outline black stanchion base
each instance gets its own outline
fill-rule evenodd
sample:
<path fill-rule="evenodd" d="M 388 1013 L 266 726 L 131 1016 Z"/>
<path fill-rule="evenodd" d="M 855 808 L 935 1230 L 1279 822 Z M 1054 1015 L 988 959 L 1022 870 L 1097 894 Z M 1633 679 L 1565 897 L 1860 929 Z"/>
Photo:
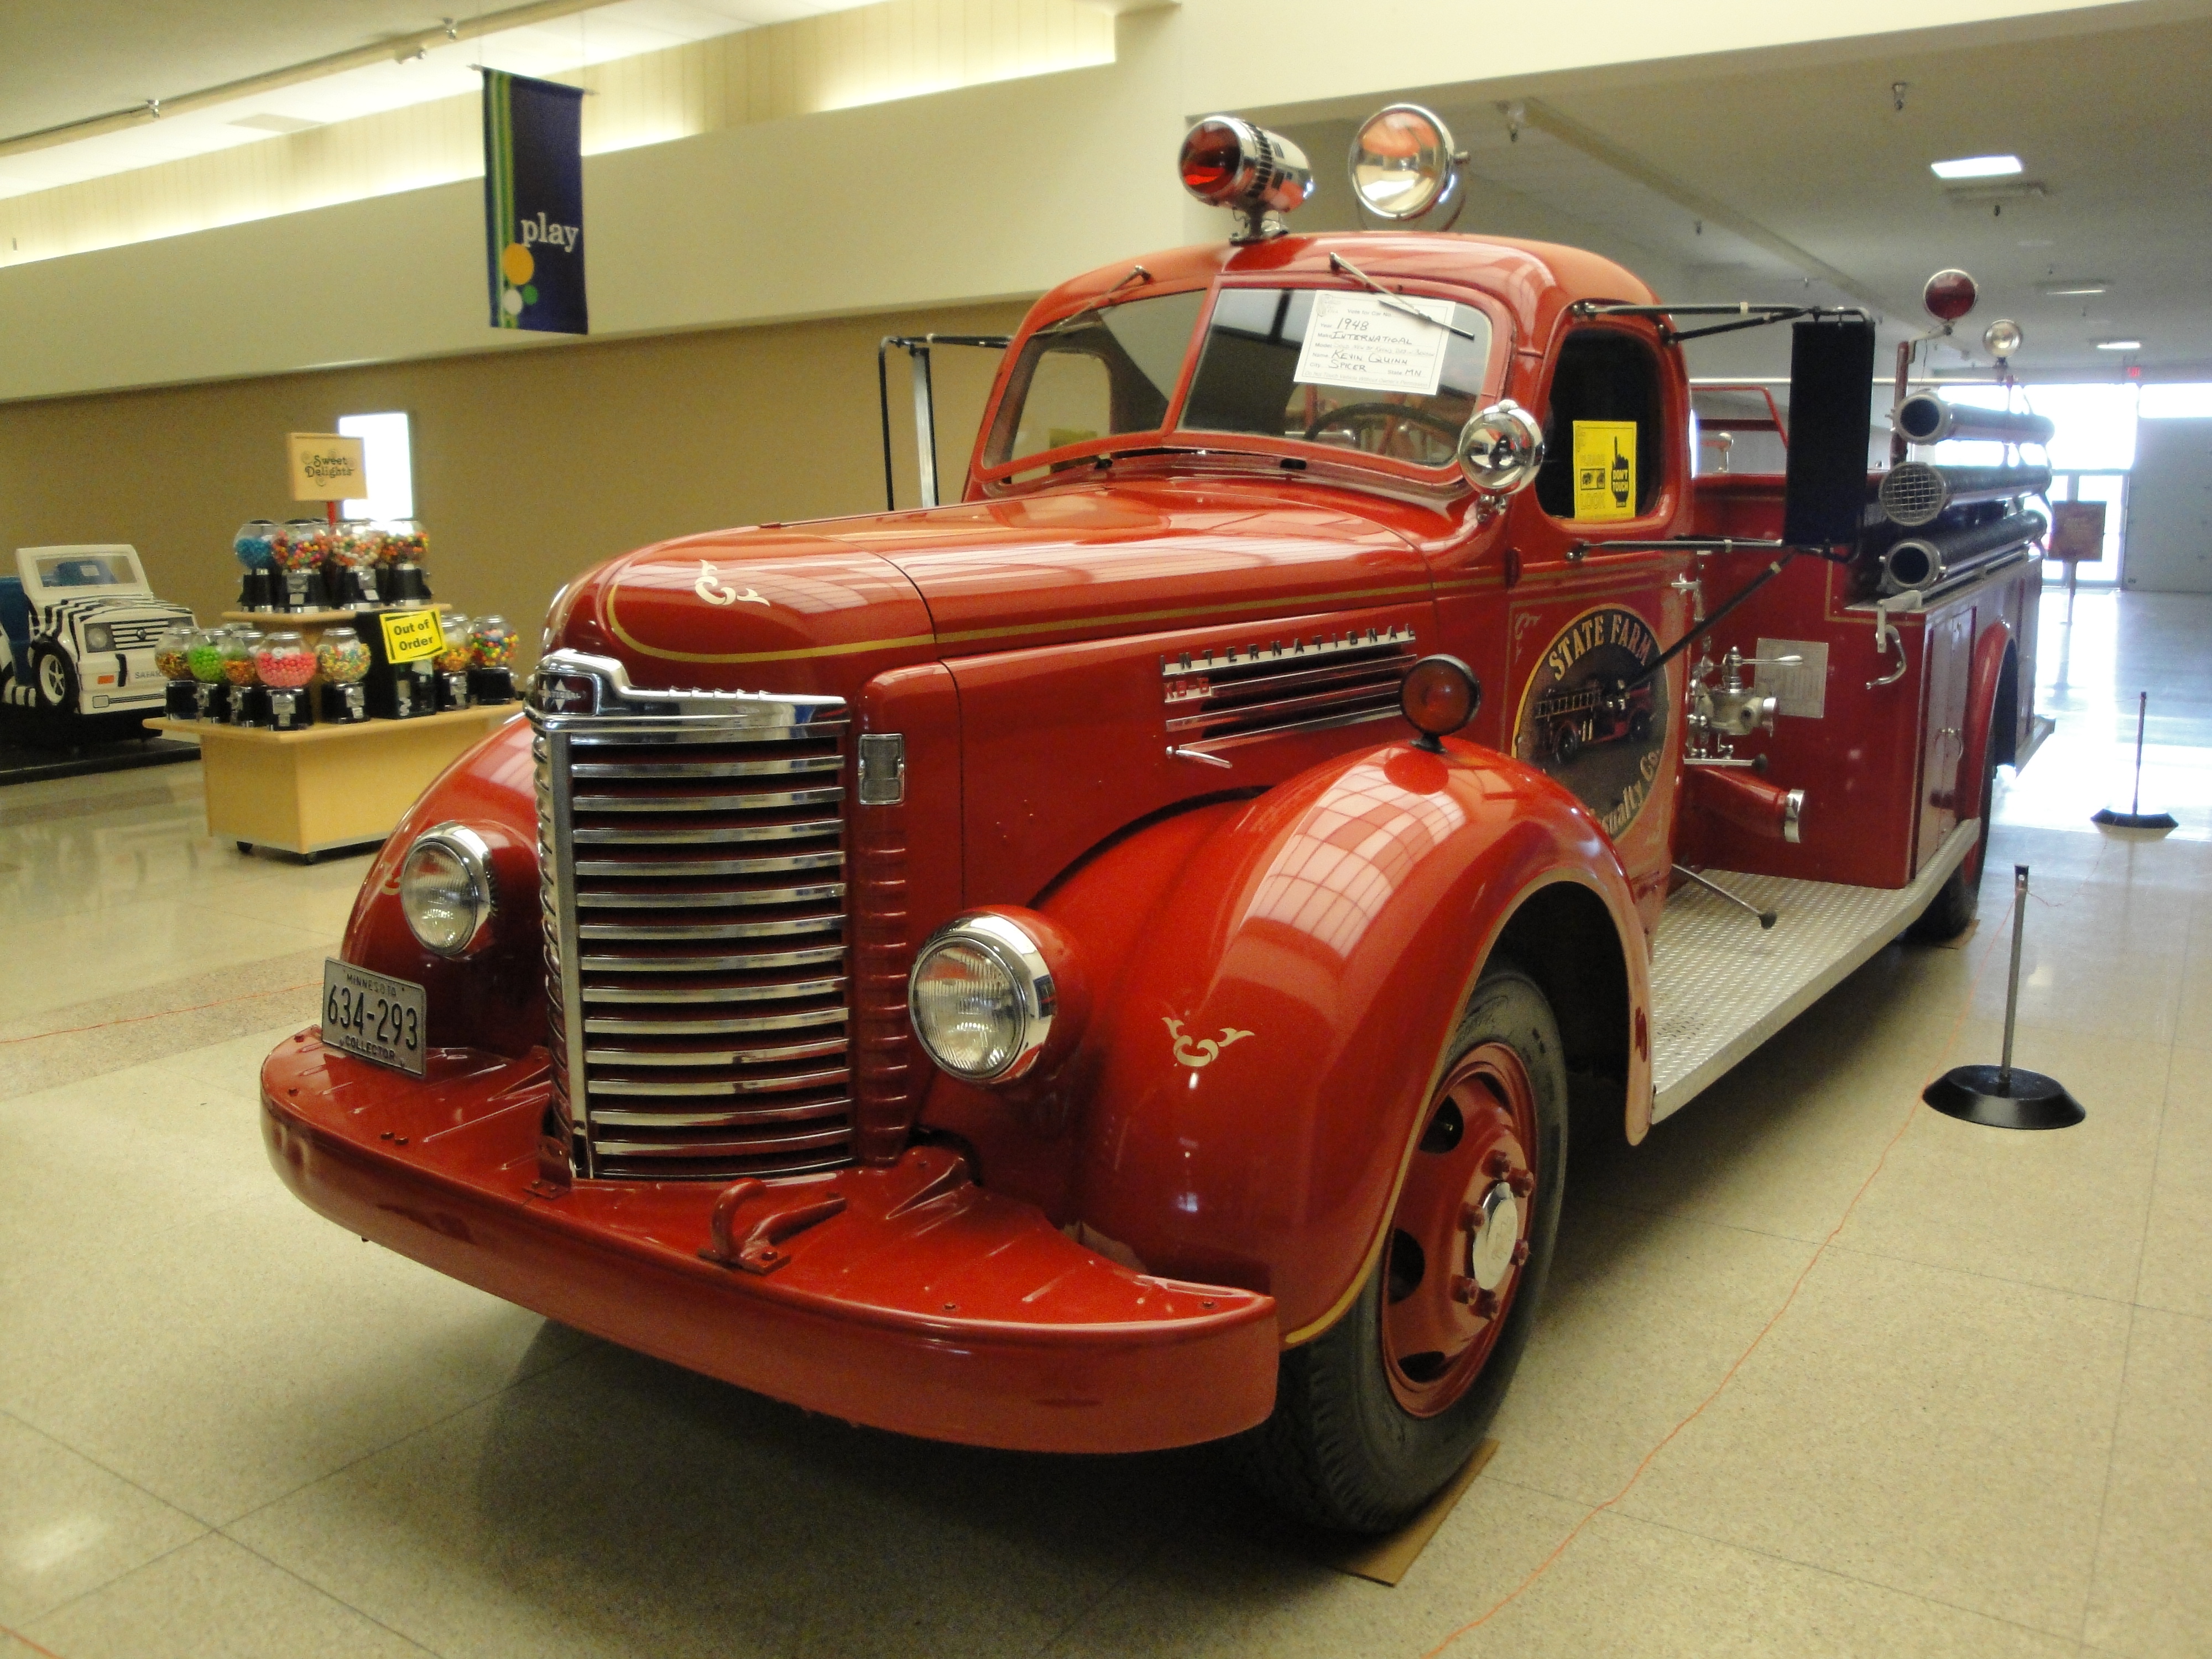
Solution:
<path fill-rule="evenodd" d="M 2178 828 L 2178 820 L 2169 813 L 2118 812 L 2108 808 L 2100 810 L 2093 816 L 2092 822 L 2102 826 L 2143 830 L 2171 830 Z"/>
<path fill-rule="evenodd" d="M 2085 1110 L 2056 1079 L 2016 1066 L 2011 1072 L 2008 1086 L 2002 1086 L 2000 1066 L 1978 1064 L 1955 1067 L 1923 1091 L 1923 1100 L 1933 1108 L 1955 1118 L 1990 1127 L 2022 1130 L 2040 1130 L 2072 1127 L 2085 1119 Z"/>

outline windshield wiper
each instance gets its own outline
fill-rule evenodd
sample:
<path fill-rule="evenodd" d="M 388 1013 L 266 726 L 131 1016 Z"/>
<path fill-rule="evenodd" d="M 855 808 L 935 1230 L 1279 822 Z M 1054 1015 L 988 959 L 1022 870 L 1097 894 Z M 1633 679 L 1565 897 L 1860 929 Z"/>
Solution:
<path fill-rule="evenodd" d="M 1040 331 L 1040 335 L 1049 336 L 1074 327 L 1086 319 L 1103 309 L 1112 297 L 1131 283 L 1137 282 L 1151 283 L 1154 279 L 1152 272 L 1140 264 L 1132 264 L 1129 272 L 1083 307 Z"/>
<path fill-rule="evenodd" d="M 1375 280 L 1339 253 L 1331 252 L 1330 266 L 1351 276 L 1382 299 L 1387 308 L 1395 310 L 1441 328 L 1455 336 L 1478 344 L 1482 343 L 1478 335 L 1451 322 L 1434 317 L 1407 301 Z"/>

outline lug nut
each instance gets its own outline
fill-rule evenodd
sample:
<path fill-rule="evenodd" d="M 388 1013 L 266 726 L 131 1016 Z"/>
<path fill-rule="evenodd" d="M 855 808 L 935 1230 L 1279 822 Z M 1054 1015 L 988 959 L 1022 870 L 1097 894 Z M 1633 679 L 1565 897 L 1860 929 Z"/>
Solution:
<path fill-rule="evenodd" d="M 1530 1247 L 1528 1242 L 1524 1239 L 1516 1243 L 1511 1257 L 1512 1264 L 1517 1267 L 1525 1264 L 1530 1255 Z"/>
<path fill-rule="evenodd" d="M 1535 1182 L 1533 1173 L 1525 1170 L 1512 1171 L 1506 1178 L 1512 1192 L 1517 1196 L 1524 1197 L 1533 1191 Z"/>
<path fill-rule="evenodd" d="M 1474 1280 L 1466 1276 L 1454 1275 L 1449 1285 L 1449 1294 L 1454 1301 L 1468 1305 L 1475 1303 L 1479 1296 L 1488 1293 L 1480 1291 Z"/>
<path fill-rule="evenodd" d="M 1483 1213 L 1479 1205 L 1469 1203 L 1463 1206 L 1461 1216 L 1461 1226 L 1469 1232 L 1479 1231 L 1483 1222 Z"/>
<path fill-rule="evenodd" d="M 1499 1311 L 1500 1301 L 1495 1291 L 1483 1290 L 1478 1292 L 1473 1303 L 1473 1310 L 1478 1316 L 1486 1320 L 1494 1319 Z"/>
<path fill-rule="evenodd" d="M 1511 1169 L 1510 1155 L 1504 1150 L 1500 1148 L 1492 1151 L 1486 1161 L 1486 1170 L 1492 1178 L 1504 1179 L 1507 1177 Z"/>

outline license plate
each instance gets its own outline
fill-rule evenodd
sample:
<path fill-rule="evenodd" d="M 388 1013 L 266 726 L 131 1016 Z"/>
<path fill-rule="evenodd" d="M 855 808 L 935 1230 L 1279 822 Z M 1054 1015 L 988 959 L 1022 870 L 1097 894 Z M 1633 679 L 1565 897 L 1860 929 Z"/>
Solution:
<path fill-rule="evenodd" d="M 423 1042 L 427 999 L 422 985 L 372 972 L 335 959 L 325 959 L 320 1036 L 328 1046 L 423 1078 L 426 1070 Z"/>

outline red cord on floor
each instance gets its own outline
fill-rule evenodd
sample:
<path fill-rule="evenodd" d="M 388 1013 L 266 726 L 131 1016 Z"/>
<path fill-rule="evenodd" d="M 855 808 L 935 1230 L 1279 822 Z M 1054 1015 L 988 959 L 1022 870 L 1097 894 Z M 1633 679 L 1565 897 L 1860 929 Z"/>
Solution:
<path fill-rule="evenodd" d="M 0 1046 L 7 1046 L 164 1018 L 273 996 L 315 987 L 319 981 L 304 981 L 230 998 L 70 1028 L 61 1028 L 27 1036 L 0 1039 Z"/>
<path fill-rule="evenodd" d="M 1771 1317 L 1728 1367 L 1709 1394 L 1653 1445 L 1617 1492 L 1589 1510 L 1517 1585 L 1475 1619 L 1454 1630 L 1422 1657 L 1436 1659 L 1463 1637 L 1480 1628 L 1540 1580 L 1597 1516 L 1623 1501 L 1661 1453 L 1724 1392 L 1739 1371 L 1788 1312 L 1806 1280 L 1839 1235 L 1884 1167 L 1890 1154 L 1918 1117 L 1921 1099 L 1916 1090 L 1911 1106 L 1836 1223 L 1814 1251 Z M 2008 903 L 1972 975 L 1943 1048 L 1921 1087 L 1924 1088 L 1945 1067 L 1998 942 L 2005 939 L 2012 906 Z"/>

